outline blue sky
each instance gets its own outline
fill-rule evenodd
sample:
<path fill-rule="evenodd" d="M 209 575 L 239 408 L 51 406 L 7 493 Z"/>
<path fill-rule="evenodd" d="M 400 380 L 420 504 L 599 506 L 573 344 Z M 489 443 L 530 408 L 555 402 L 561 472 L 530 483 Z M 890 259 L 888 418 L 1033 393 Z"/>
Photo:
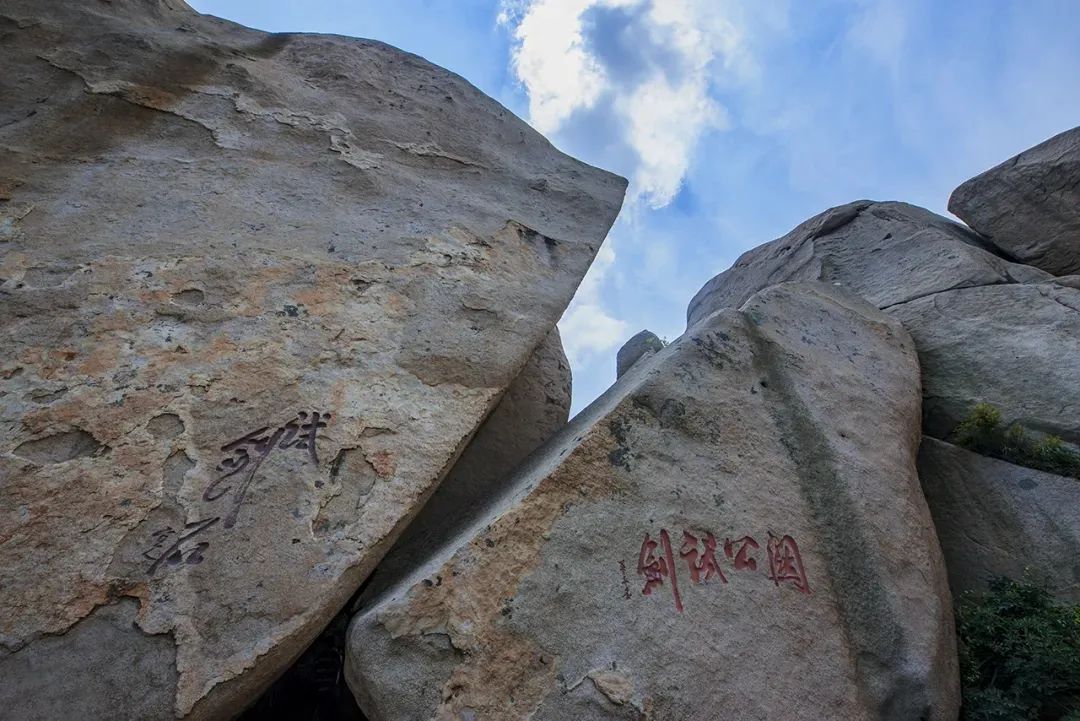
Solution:
<path fill-rule="evenodd" d="M 188 0 L 196 9 L 268 31 L 330 32 L 378 39 L 422 56 L 461 75 L 532 124 L 566 152 L 632 180 L 624 210 L 560 326 L 574 373 L 574 408 L 579 410 L 613 382 L 617 347 L 643 327 L 672 340 L 683 331 L 686 303 L 706 280 L 729 266 L 741 252 L 782 234 L 825 208 L 860 198 L 905 200 L 944 214 L 949 192 L 963 180 L 1058 132 L 1080 124 L 1080 2 L 1072 0 L 363 0 Z"/>

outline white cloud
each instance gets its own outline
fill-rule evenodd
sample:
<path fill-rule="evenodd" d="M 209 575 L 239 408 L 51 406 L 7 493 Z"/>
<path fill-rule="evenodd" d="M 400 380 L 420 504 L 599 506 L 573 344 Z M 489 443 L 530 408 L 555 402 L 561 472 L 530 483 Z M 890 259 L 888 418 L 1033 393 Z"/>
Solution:
<path fill-rule="evenodd" d="M 627 140 L 638 154 L 638 164 L 632 177 L 632 197 L 644 197 L 652 207 L 663 207 L 672 201 L 679 190 L 689 165 L 692 153 L 702 133 L 708 128 L 724 126 L 726 116 L 721 107 L 711 100 L 699 88 L 675 86 L 663 78 L 655 78 L 636 89 L 627 97 L 617 103 L 628 119 Z"/>
<path fill-rule="evenodd" d="M 639 209 L 660 208 L 672 202 L 679 193 L 703 134 L 729 126 L 727 112 L 713 96 L 716 87 L 752 78 L 755 70 L 745 46 L 740 0 L 503 0 L 499 20 L 512 34 L 512 69 L 528 95 L 529 120 L 538 130 L 559 140 L 569 152 L 626 175 L 631 180 L 624 221 Z M 616 256 L 610 240 L 603 247 L 560 323 L 566 352 L 575 367 L 607 360 L 604 356 L 625 339 L 630 325 L 605 306 L 601 295 Z"/>
<path fill-rule="evenodd" d="M 540 0 L 529 4 L 519 3 L 512 8 L 505 3 L 499 17 L 501 23 L 514 25 L 514 37 L 518 43 L 512 59 L 515 74 L 524 85 L 529 97 L 530 122 L 542 133 L 555 132 L 576 109 L 592 107 L 603 91 L 606 82 L 603 69 L 585 47 L 580 17 L 595 0 Z"/>
<path fill-rule="evenodd" d="M 564 314 L 559 324 L 565 351 L 572 366 L 580 366 L 596 355 L 605 353 L 626 339 L 628 325 L 625 321 L 614 318 L 602 305 L 600 295 L 601 284 L 603 277 L 615 261 L 615 255 L 611 242 L 605 242 L 582 282 L 573 301 Z"/>
<path fill-rule="evenodd" d="M 656 209 L 670 203 L 678 193 L 703 133 L 728 126 L 727 114 L 710 93 L 719 73 L 722 81 L 753 76 L 753 68 L 740 27 L 739 3 L 721 0 L 504 0 L 499 21 L 511 29 L 514 41 L 512 60 L 514 72 L 528 93 L 530 122 L 546 134 L 572 133 L 576 122 L 608 125 L 590 132 L 622 145 L 626 156 L 613 161 L 631 180 L 629 197 L 632 207 L 639 200 Z"/>

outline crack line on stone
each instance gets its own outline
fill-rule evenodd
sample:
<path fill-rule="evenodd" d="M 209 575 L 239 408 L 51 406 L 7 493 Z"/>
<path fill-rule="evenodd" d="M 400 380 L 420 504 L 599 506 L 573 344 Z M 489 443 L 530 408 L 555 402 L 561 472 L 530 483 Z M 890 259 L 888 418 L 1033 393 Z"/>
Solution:
<path fill-rule="evenodd" d="M 930 292 L 914 296 L 908 299 L 880 307 L 880 310 L 885 311 L 903 305 L 927 298 L 953 292 L 965 290 L 1003 285 L 1031 285 L 1033 284 L 1020 282 L 1016 281 L 1010 277 L 1007 277 L 996 283 L 985 283 L 970 285 L 963 285 Z"/>

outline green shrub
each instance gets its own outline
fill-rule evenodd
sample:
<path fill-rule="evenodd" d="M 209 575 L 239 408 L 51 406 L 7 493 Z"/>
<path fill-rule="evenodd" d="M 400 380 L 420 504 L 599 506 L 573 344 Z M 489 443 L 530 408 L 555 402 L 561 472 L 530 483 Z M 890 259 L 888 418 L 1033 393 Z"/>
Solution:
<path fill-rule="evenodd" d="M 1000 411 L 989 403 L 979 403 L 972 410 L 969 416 L 958 424 L 953 433 L 955 442 L 977 452 L 983 452 L 992 448 L 998 444 L 998 440 L 1002 418 Z"/>
<path fill-rule="evenodd" d="M 1037 467 L 1042 468 L 1061 475 L 1080 477 L 1080 455 L 1068 448 L 1061 439 L 1055 436 L 1048 436 L 1034 446 L 1032 450 L 1033 460 Z"/>
<path fill-rule="evenodd" d="M 991 582 L 988 594 L 979 596 L 969 592 L 962 596 L 957 607 L 957 617 L 963 697 L 962 719 L 966 721 L 1080 721 L 1080 605 L 1059 604 L 1042 586 L 1001 578 Z"/>
<path fill-rule="evenodd" d="M 1022 426 L 1015 424 L 1002 430 L 1002 415 L 998 409 L 987 403 L 980 403 L 974 406 L 970 415 L 957 425 L 950 437 L 953 442 L 975 452 L 1039 470 L 1080 479 L 1080 455 L 1056 436 L 1048 436 L 1038 441 L 1033 441 Z"/>

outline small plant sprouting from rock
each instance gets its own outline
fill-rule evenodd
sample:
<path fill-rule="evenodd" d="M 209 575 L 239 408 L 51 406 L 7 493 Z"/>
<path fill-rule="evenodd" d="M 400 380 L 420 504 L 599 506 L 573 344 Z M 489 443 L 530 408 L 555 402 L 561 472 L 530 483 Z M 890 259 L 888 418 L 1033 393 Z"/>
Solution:
<path fill-rule="evenodd" d="M 1080 721 L 1080 606 L 1056 602 L 1046 589 L 1026 579 L 1022 582 L 1001 578 L 992 581 L 986 595 L 964 594 L 957 605 L 957 627 L 959 639 L 963 702 L 961 718 L 965 721 Z"/>
<path fill-rule="evenodd" d="M 975 452 L 1046 472 L 1080 479 L 1080 455 L 1056 436 L 1051 435 L 1037 440 L 1032 438 L 1022 426 L 1015 424 L 1003 429 L 1001 412 L 991 404 L 979 403 L 973 409 L 970 415 L 955 428 L 951 437 L 953 442 Z"/>

